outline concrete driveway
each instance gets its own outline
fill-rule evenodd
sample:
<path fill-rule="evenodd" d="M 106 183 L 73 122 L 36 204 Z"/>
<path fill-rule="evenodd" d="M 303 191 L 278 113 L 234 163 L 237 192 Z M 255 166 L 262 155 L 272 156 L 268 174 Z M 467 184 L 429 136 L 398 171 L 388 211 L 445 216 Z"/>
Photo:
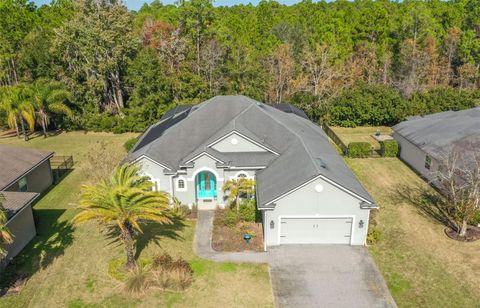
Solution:
<path fill-rule="evenodd" d="M 394 302 L 381 275 L 365 247 L 359 247 L 339 245 L 286 245 L 270 249 L 270 258 L 271 276 L 276 306 L 283 307 L 396 307 Z"/>

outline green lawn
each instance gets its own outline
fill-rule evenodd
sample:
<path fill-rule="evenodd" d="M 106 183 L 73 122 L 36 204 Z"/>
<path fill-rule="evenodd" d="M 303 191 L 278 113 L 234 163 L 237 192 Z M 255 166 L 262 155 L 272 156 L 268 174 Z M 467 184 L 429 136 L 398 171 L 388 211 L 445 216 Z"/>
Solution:
<path fill-rule="evenodd" d="M 197 258 L 192 250 L 195 222 L 189 221 L 169 227 L 153 226 L 149 228 L 139 242 L 140 257 L 147 257 L 162 249 L 175 256 L 181 256 L 190 261 L 194 270 L 194 282 L 190 288 L 182 293 L 164 293 L 152 290 L 140 298 L 135 298 L 125 295 L 121 284 L 107 274 L 108 262 L 123 255 L 123 247 L 101 235 L 93 223 L 76 229 L 72 228 L 69 223 L 75 212 L 74 208 L 77 202 L 82 185 L 87 179 L 82 169 L 89 153 L 97 142 L 105 142 L 112 151 L 120 151 L 124 154 L 123 143 L 136 135 L 132 134 L 117 135 L 104 133 L 69 132 L 45 139 L 35 138 L 27 142 L 13 138 L 0 138 L 0 144 L 7 144 L 52 150 L 61 155 L 72 154 L 76 162 L 75 169 L 41 198 L 34 208 L 37 219 L 38 235 L 18 260 L 21 272 L 29 276 L 28 281 L 20 293 L 12 296 L 0 298 L 0 307 L 94 307 L 98 306 L 125 307 L 141 306 L 146 307 L 160 306 L 175 307 L 226 307 L 230 306 L 245 307 L 265 307 L 274 306 L 267 265 L 243 265 L 215 263 Z"/>
<path fill-rule="evenodd" d="M 377 219 L 382 238 L 379 243 L 370 247 L 370 251 L 383 274 L 399 307 L 480 307 L 480 241 L 472 243 L 462 243 L 447 238 L 443 231 L 444 227 L 433 215 L 435 211 L 424 195 L 436 193 L 398 158 L 370 158 L 368 159 L 347 159 L 347 162 L 380 206 Z"/>
<path fill-rule="evenodd" d="M 383 134 L 388 135 L 392 133 L 391 127 L 380 126 L 378 127 L 359 127 L 353 128 L 335 127 L 331 127 L 331 128 L 343 142 L 347 145 L 352 142 L 367 142 L 371 144 L 375 150 L 380 149 L 380 145 L 376 139 L 372 137 L 378 130 Z"/>

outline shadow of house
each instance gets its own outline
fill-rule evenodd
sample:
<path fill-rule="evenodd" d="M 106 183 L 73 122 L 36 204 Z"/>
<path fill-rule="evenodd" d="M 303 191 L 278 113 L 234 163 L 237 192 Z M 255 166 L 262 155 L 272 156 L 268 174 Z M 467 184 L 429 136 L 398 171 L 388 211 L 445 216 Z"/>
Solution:
<path fill-rule="evenodd" d="M 135 236 L 136 246 L 135 259 L 138 259 L 143 250 L 152 243 L 161 246 L 161 240 L 167 238 L 177 240 L 184 240 L 184 238 L 179 234 L 186 226 L 183 219 L 176 217 L 172 219 L 173 224 L 161 224 L 153 222 L 146 222 L 141 224 L 141 227 L 144 233 L 139 233 Z M 109 244 L 111 245 L 115 244 L 122 245 L 120 231 L 115 224 L 107 232 L 107 239 L 111 240 Z"/>
<path fill-rule="evenodd" d="M 16 284 L 18 280 L 26 280 L 33 274 L 39 270 L 47 268 L 55 259 L 64 254 L 65 249 L 70 246 L 73 240 L 73 228 L 69 221 L 58 220 L 66 210 L 52 209 L 34 209 L 34 215 L 37 227 L 37 236 L 23 249 L 22 253 L 16 256 L 7 266 L 0 276 L 0 296 L 4 295 L 10 287 Z"/>

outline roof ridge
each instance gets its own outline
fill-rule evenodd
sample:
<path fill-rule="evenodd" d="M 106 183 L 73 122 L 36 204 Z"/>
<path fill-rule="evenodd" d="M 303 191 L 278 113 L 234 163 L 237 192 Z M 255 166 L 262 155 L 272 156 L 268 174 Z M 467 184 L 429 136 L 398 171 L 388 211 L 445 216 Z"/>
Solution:
<path fill-rule="evenodd" d="M 242 115 L 255 105 L 255 103 L 252 103 L 251 105 L 246 108 L 232 119 L 233 123 L 233 130 L 235 130 L 236 126 L 236 120 Z"/>
<path fill-rule="evenodd" d="M 318 172 L 322 171 L 320 169 L 315 162 L 315 160 L 312 155 L 311 153 L 306 146 L 302 137 L 286 125 L 282 123 L 278 120 L 269 114 L 261 108 L 258 108 L 259 110 L 268 116 L 273 120 L 279 124 L 284 127 L 298 138 L 300 141 L 307 154 L 310 158 Z M 282 112 L 284 111 L 278 110 L 272 107 L 272 111 L 273 110 L 280 112 Z M 289 149 L 291 146 L 290 144 Z M 258 104 L 257 107 L 259 107 Z"/>

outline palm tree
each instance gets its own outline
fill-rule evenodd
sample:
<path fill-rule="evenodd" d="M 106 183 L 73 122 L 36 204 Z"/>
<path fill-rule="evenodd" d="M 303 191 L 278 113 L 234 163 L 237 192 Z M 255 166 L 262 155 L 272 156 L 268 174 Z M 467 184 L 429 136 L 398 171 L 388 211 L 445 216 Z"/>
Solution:
<path fill-rule="evenodd" d="M 73 118 L 73 111 L 64 103 L 67 101 L 71 101 L 72 97 L 70 92 L 66 90 L 62 83 L 56 81 L 52 81 L 44 79 L 39 79 L 32 85 L 32 98 L 35 109 L 38 116 L 38 123 L 42 126 L 44 137 L 47 138 L 47 129 L 49 122 L 49 114 L 53 113 L 58 114 L 63 114 L 69 118 Z"/>
<path fill-rule="evenodd" d="M 226 198 L 227 202 L 231 204 L 235 206 L 238 213 L 240 209 L 240 196 L 244 194 L 251 195 L 254 193 L 255 187 L 255 181 L 251 179 L 244 178 L 234 179 L 228 181 L 224 183 L 222 190 L 227 193 Z"/>
<path fill-rule="evenodd" d="M 2 203 L 4 200 L 4 198 L 2 194 L 0 194 L 0 259 L 6 255 L 6 250 L 2 247 L 7 244 L 11 244 L 13 241 L 13 237 L 6 225 L 7 223 L 7 218 L 5 209 L 3 207 Z"/>
<path fill-rule="evenodd" d="M 150 182 L 148 177 L 138 175 L 140 170 L 138 166 L 132 165 L 123 165 L 115 169 L 112 176 L 96 185 L 84 185 L 79 207 L 80 211 L 73 219 L 73 224 L 78 225 L 93 220 L 98 222 L 102 228 L 103 227 L 109 231 L 113 228 L 120 231 L 119 236 L 125 247 L 127 258 L 126 268 L 135 268 L 135 261 L 133 253 L 136 233 L 142 233 L 141 222 L 150 221 L 162 224 L 171 224 L 172 222 L 168 206 L 169 202 L 168 193 L 152 191 L 153 184 Z"/>
<path fill-rule="evenodd" d="M 35 119 L 35 114 L 33 106 L 29 98 L 29 93 L 28 88 L 24 85 L 18 85 L 14 86 L 4 87 L 1 95 L 0 96 L 0 108 L 6 112 L 7 116 L 7 122 L 10 128 L 15 128 L 18 137 L 20 138 L 18 123 L 19 119 L 25 140 L 28 140 L 28 136 L 25 127 L 25 121 L 31 131 L 34 129 Z"/>

